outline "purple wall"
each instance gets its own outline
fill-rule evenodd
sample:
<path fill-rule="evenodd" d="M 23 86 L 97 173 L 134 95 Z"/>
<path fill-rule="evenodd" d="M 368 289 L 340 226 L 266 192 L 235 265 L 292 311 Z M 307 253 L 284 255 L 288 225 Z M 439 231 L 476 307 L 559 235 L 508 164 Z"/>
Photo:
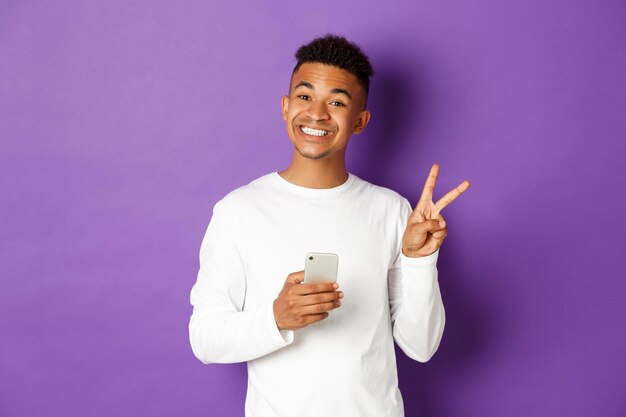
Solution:
<path fill-rule="evenodd" d="M 288 164 L 291 152 L 280 114 L 280 97 L 286 90 L 296 47 L 316 36 L 330 31 L 346 35 L 365 47 L 376 68 L 370 101 L 373 119 L 365 134 L 354 137 L 349 154 L 349 169 L 364 179 L 394 188 L 415 202 L 432 161 L 442 164 L 439 195 L 466 177 L 474 183 L 470 191 L 446 210 L 450 233 L 440 257 L 440 281 L 449 320 L 440 350 L 429 364 L 416 364 L 399 353 L 399 373 L 408 416 L 626 416 L 625 222 L 626 90 L 626 4 L 622 1 L 524 1 L 514 5 L 495 0 L 398 2 L 324 1 L 300 5 L 280 2 L 66 1 L 4 1 L 0 3 L 0 278 L 0 416 L 240 416 L 243 412 L 245 365 L 203 365 L 195 359 L 188 344 L 189 292 L 197 273 L 199 245 L 214 203 L 232 189 Z"/>

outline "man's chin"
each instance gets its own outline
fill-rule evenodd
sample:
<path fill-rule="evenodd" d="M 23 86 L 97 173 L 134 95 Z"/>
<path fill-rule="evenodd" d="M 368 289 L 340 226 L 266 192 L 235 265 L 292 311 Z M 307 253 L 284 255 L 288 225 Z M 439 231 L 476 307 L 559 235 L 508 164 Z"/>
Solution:
<path fill-rule="evenodd" d="M 325 158 L 331 154 L 331 151 L 319 152 L 312 152 L 305 150 L 303 150 L 299 149 L 296 145 L 295 149 L 303 158 L 313 160 L 317 160 Z"/>

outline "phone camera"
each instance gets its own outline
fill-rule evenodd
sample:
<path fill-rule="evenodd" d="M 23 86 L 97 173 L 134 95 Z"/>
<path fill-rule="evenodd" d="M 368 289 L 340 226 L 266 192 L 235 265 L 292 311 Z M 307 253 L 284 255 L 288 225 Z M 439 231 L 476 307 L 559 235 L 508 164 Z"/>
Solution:
<path fill-rule="evenodd" d="M 313 256 L 311 256 L 310 255 L 309 260 L 313 260 Z"/>

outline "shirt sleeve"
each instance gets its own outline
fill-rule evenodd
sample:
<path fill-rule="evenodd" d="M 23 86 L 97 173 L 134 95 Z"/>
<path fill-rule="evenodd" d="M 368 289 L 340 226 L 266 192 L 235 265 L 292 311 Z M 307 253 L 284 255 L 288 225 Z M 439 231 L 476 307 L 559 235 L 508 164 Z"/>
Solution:
<path fill-rule="evenodd" d="M 213 215 L 202 242 L 200 252 L 200 267 L 196 282 L 191 291 L 190 298 L 193 309 L 189 324 L 189 336 L 192 349 L 196 357 L 204 363 L 228 363 L 248 361 L 268 354 L 290 344 L 293 340 L 293 331 L 278 329 L 274 319 L 273 302 L 264 303 L 251 310 L 244 310 L 246 290 L 246 278 L 245 267 L 241 255 L 241 246 L 237 245 L 238 231 L 236 222 L 232 221 L 227 205 L 222 200 L 215 205 Z"/>
<path fill-rule="evenodd" d="M 434 355 L 440 343 L 445 325 L 445 312 L 438 283 L 438 274 L 436 266 L 439 251 L 425 257 L 417 258 L 406 257 L 402 252 L 402 237 L 412 207 L 406 200 L 405 205 L 398 227 L 398 246 L 396 259 L 388 273 L 389 298 L 394 340 L 407 356 L 421 362 L 426 362 Z"/>

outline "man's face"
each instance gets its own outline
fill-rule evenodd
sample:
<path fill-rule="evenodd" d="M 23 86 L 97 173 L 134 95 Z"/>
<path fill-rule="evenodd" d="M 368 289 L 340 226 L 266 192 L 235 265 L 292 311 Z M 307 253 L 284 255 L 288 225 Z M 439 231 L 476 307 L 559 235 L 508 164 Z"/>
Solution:
<path fill-rule="evenodd" d="M 289 137 L 299 154 L 308 159 L 320 159 L 330 157 L 343 157 L 349 139 L 352 133 L 360 133 L 369 121 L 370 113 L 364 109 L 366 97 L 363 89 L 354 75 L 337 67 L 316 63 L 305 63 L 292 75 L 289 95 L 282 98 L 282 114 Z"/>

